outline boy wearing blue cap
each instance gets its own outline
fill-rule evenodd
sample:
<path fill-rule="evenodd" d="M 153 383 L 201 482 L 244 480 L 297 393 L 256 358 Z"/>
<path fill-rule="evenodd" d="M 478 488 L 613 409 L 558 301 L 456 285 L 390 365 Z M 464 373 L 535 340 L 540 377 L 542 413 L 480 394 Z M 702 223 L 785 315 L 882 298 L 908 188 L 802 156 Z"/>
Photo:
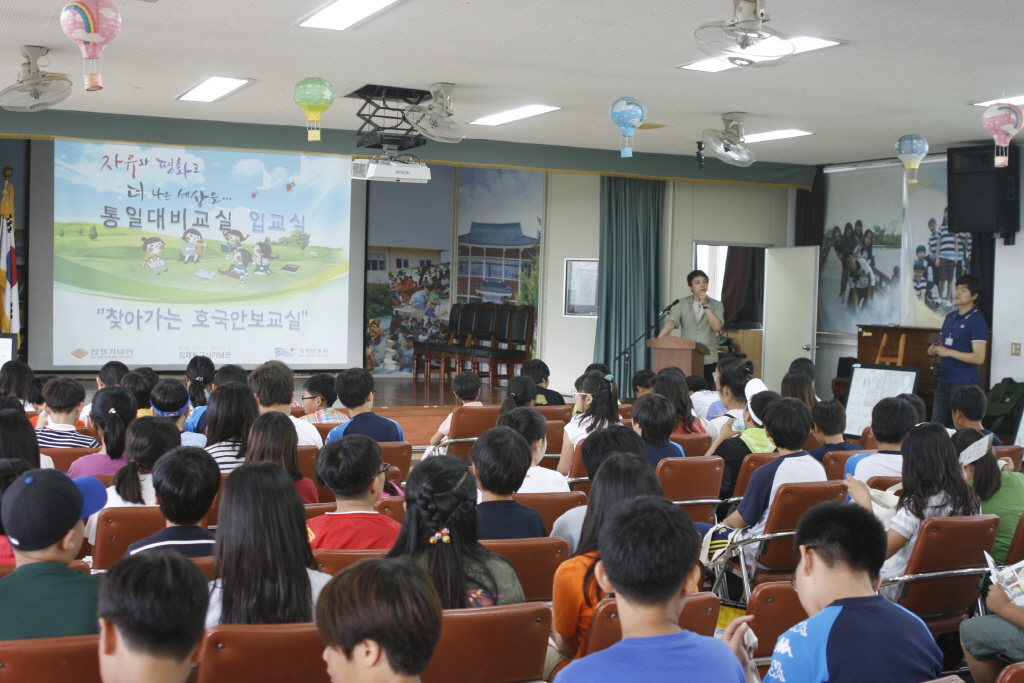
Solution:
<path fill-rule="evenodd" d="M 107 497 L 104 485 L 93 477 L 70 478 L 59 470 L 32 469 L 20 476 L 6 491 L 0 504 L 0 517 L 15 556 L 17 570 L 0 581 L 0 640 L 12 640 L 98 634 L 97 599 L 100 579 L 69 568 L 82 545 L 84 534 L 84 520 L 104 507 Z"/>

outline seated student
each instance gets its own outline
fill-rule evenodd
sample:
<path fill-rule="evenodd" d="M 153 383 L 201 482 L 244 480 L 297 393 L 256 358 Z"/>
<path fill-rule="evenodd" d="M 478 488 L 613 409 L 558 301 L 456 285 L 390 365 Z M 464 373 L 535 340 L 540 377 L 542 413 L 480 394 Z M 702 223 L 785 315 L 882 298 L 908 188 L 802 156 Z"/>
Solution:
<path fill-rule="evenodd" d="M 78 432 L 75 425 L 85 399 L 85 389 L 77 382 L 70 379 L 52 379 L 43 388 L 43 399 L 46 405 L 44 409 L 46 415 L 45 426 L 36 429 L 36 437 L 40 448 L 98 448 L 98 443 L 93 437 Z"/>
<path fill-rule="evenodd" d="M 632 428 L 644 441 L 646 459 L 654 469 L 663 458 L 672 458 L 685 457 L 685 453 L 680 445 L 668 439 L 678 423 L 675 407 L 670 400 L 661 394 L 651 393 L 638 397 L 633 405 L 632 420 Z"/>
<path fill-rule="evenodd" d="M 724 399 L 721 395 L 722 389 L 722 376 L 729 368 L 737 371 L 743 379 L 749 381 L 752 377 L 755 368 L 751 361 L 744 361 L 735 355 L 720 355 L 720 359 L 714 373 L 715 388 L 720 397 L 719 400 L 709 405 L 704 419 L 710 421 L 726 414 L 730 408 L 724 404 Z"/>
<path fill-rule="evenodd" d="M 136 683 L 140 681 L 167 683 L 184 683 L 191 678 L 193 664 L 198 660 L 208 602 L 206 582 L 201 569 L 176 553 L 149 553 L 123 559 L 114 564 L 106 574 L 99 590 L 97 610 L 100 636 L 99 657 L 100 674 L 103 683 Z"/>
<path fill-rule="evenodd" d="M 411 472 L 406 483 L 406 513 L 399 536 L 387 557 L 392 558 L 408 557 L 427 571 L 438 593 L 443 609 L 452 609 L 523 603 L 525 597 L 514 568 L 506 559 L 489 551 L 478 542 L 475 512 L 476 506 L 476 480 L 463 459 L 451 456 L 438 456 L 421 462 Z"/>
<path fill-rule="evenodd" d="M 139 407 L 137 411 L 137 417 L 150 416 L 154 416 L 150 405 L 151 393 L 157 381 L 154 377 L 140 368 L 134 371 L 129 372 L 122 378 L 120 386 L 132 393 L 136 397 L 136 402 Z"/>
<path fill-rule="evenodd" d="M 119 361 L 110 361 L 102 366 L 95 380 L 97 391 L 101 390 L 106 387 L 114 387 L 119 386 L 123 376 L 129 372 L 129 368 L 123 363 Z M 80 414 L 79 419 L 84 425 L 89 426 L 92 409 L 91 403 L 84 406 Z"/>
<path fill-rule="evenodd" d="M 601 374 L 601 370 L 590 370 L 577 380 L 577 389 L 574 394 L 577 413 L 565 427 L 562 450 L 557 468 L 558 473 L 568 475 L 574 451 L 577 443 L 593 434 L 595 431 L 619 424 L 618 400 L 617 387 L 611 374 Z"/>
<path fill-rule="evenodd" d="M 782 379 L 780 394 L 784 397 L 793 397 L 803 401 L 812 409 L 818 401 L 815 392 L 813 377 L 808 376 L 806 373 L 800 370 L 791 370 Z"/>
<path fill-rule="evenodd" d="M 622 425 L 617 425 L 596 432 L 584 442 L 581 451 L 584 466 L 589 478 L 593 480 L 605 459 L 616 453 L 627 453 L 646 459 L 646 451 L 645 444 L 639 435 L 631 429 Z M 588 505 L 574 507 L 557 518 L 552 527 L 551 537 L 561 537 L 568 542 L 570 556 L 574 553 L 580 539 Z"/>
<path fill-rule="evenodd" d="M 27 390 L 32 381 L 34 375 L 28 364 L 23 361 L 15 359 L 5 362 L 0 368 L 0 396 L 11 396 L 18 400 L 25 412 L 32 409 L 27 400 Z"/>
<path fill-rule="evenodd" d="M 822 461 L 829 452 L 849 450 L 859 450 L 861 446 L 845 441 L 846 417 L 845 410 L 841 402 L 831 399 L 819 402 L 812 408 L 812 416 L 814 423 L 813 435 L 816 441 L 823 445 L 808 452 L 816 459 Z"/>
<path fill-rule="evenodd" d="M 509 380 L 507 396 L 500 406 L 499 416 L 518 408 L 524 407 L 531 408 L 535 405 L 535 400 L 538 394 L 536 385 L 530 377 L 518 376 Z"/>
<path fill-rule="evenodd" d="M 452 380 L 452 386 L 453 392 L 463 406 L 483 406 L 480 398 L 482 383 L 477 373 L 470 371 L 465 371 L 456 375 Z M 437 446 L 450 436 L 453 413 L 449 413 L 430 440 L 431 446 Z"/>
<path fill-rule="evenodd" d="M 519 433 L 508 427 L 494 427 L 484 432 L 475 442 L 469 452 L 469 458 L 482 495 L 482 502 L 476 506 L 478 539 L 500 539 L 544 537 L 547 533 L 543 520 L 537 512 L 513 500 L 511 495 L 519 490 L 532 463 L 532 458 L 529 445 Z"/>
<path fill-rule="evenodd" d="M 208 417 L 207 444 L 204 448 L 216 461 L 222 473 L 229 473 L 244 462 L 250 430 L 258 415 L 258 408 L 253 393 L 244 383 L 228 382 L 218 386 L 211 394 L 205 415 Z"/>
<path fill-rule="evenodd" d="M 951 439 L 968 483 L 973 489 L 980 504 L 981 513 L 998 515 L 1000 522 L 991 554 L 997 565 L 1004 566 L 1011 542 L 1024 511 L 1024 473 L 1009 471 L 1001 471 L 1002 462 L 996 459 L 989 440 L 975 429 L 964 429 L 955 433 Z"/>
<path fill-rule="evenodd" d="M 570 488 L 565 478 L 556 471 L 541 466 L 547 447 L 547 422 L 535 409 L 523 407 L 515 409 L 500 416 L 497 423 L 498 427 L 510 427 L 524 437 L 530 446 L 532 466 L 528 469 L 522 485 L 515 493 L 569 492 Z"/>
<path fill-rule="evenodd" d="M 260 415 L 252 425 L 247 443 L 245 458 L 245 463 L 264 462 L 273 462 L 282 467 L 294 481 L 303 504 L 314 504 L 319 502 L 317 488 L 311 479 L 304 477 L 299 467 L 297 455 L 297 437 L 289 417 L 275 411 Z"/>
<path fill-rule="evenodd" d="M 632 453 L 611 453 L 605 458 L 593 480 L 579 543 L 571 551 L 571 557 L 559 566 L 554 576 L 552 609 L 555 652 L 550 647 L 546 675 L 561 661 L 579 659 L 594 608 L 603 596 L 594 577 L 594 567 L 599 560 L 598 539 L 601 530 L 613 506 L 620 501 L 642 496 L 661 496 L 663 491 L 656 474 L 643 457 Z"/>
<path fill-rule="evenodd" d="M 945 428 L 935 423 L 925 423 L 911 429 L 902 444 L 902 475 L 903 491 L 895 516 L 891 520 L 888 532 L 887 558 L 881 572 L 883 579 L 889 579 L 904 574 L 922 523 L 928 517 L 961 516 L 977 514 L 979 509 L 976 497 L 963 476 L 957 454 Z M 869 491 L 864 481 L 847 474 L 845 481 L 852 500 L 868 510 L 872 510 Z M 894 600 L 898 586 L 887 586 L 879 591 L 888 598 Z"/>
<path fill-rule="evenodd" d="M 332 407 L 337 399 L 337 395 L 334 386 L 334 377 L 326 373 L 318 373 L 307 379 L 303 386 L 302 404 L 305 414 L 301 419 L 311 423 L 330 424 L 340 424 L 348 421 L 349 417 L 342 412 Z"/>
<path fill-rule="evenodd" d="M 692 375 L 686 377 L 686 382 L 693 408 L 694 415 L 702 420 L 706 420 L 710 406 L 716 403 L 720 403 L 720 396 L 718 392 L 714 390 L 709 390 L 709 386 L 706 378 L 701 375 Z"/>
<path fill-rule="evenodd" d="M 901 398 L 909 402 L 914 408 L 918 417 L 918 424 L 928 421 L 927 418 L 927 406 L 922 398 L 916 394 L 908 393 L 897 394 L 897 398 Z"/>
<path fill-rule="evenodd" d="M 550 369 L 545 362 L 539 359 L 530 359 L 523 364 L 520 370 L 520 375 L 528 377 L 534 381 L 537 387 L 536 405 L 565 405 L 565 401 L 562 395 L 558 392 L 548 388 L 549 384 Z"/>
<path fill-rule="evenodd" d="M 678 623 L 685 601 L 702 584 L 703 570 L 696 562 L 701 542 L 688 515 L 665 498 L 658 496 L 644 496 L 621 501 L 613 507 L 601 528 L 598 539 L 601 560 L 594 566 L 594 574 L 603 593 L 615 593 L 623 639 L 610 647 L 573 662 L 558 675 L 559 683 L 596 683 L 628 681 L 644 681 L 648 683 L 745 683 L 749 679 L 726 643 L 681 629 Z"/>
<path fill-rule="evenodd" d="M 192 357 L 186 367 L 185 376 L 185 382 L 190 404 L 193 410 L 204 409 L 208 402 L 210 393 L 217 387 L 215 378 L 216 368 L 212 360 L 207 356 L 197 355 Z"/>
<path fill-rule="evenodd" d="M 794 398 L 777 398 L 764 409 L 762 420 L 767 437 L 778 448 L 779 457 L 755 470 L 750 478 L 746 492 L 738 508 L 723 521 L 724 525 L 732 529 L 744 529 L 735 540 L 741 540 L 762 533 L 777 490 L 782 484 L 826 481 L 823 465 L 802 449 L 812 426 L 811 411 L 804 402 Z M 753 566 L 756 560 L 757 550 L 755 543 L 743 547 L 743 557 L 748 566 Z M 711 527 L 708 523 L 697 523 L 703 537 Z"/>
<path fill-rule="evenodd" d="M 96 606 L 100 577 L 88 575 L 68 567 L 78 554 L 83 542 L 84 519 L 103 508 L 107 499 L 102 482 L 92 477 L 72 479 L 59 470 L 33 469 L 19 476 L 5 491 L 0 506 L 0 519 L 13 550 L 17 567 L 14 572 L 0 580 L 0 641 L 96 634 L 98 630 Z"/>
<path fill-rule="evenodd" d="M 961 386 L 955 391 L 950 399 L 950 406 L 953 424 L 957 430 L 972 429 L 979 431 L 982 435 L 986 436 L 993 433 L 983 427 L 981 421 L 987 411 L 987 398 L 981 388 L 976 385 L 971 384 Z M 997 435 L 993 435 L 992 445 L 1004 445 Z"/>
<path fill-rule="evenodd" d="M 995 683 L 1001 672 L 1008 664 L 1024 661 L 1024 608 L 1015 604 L 1003 589 L 989 589 L 985 600 L 990 614 L 969 619 L 960 624 L 960 642 L 974 683 Z"/>
<path fill-rule="evenodd" d="M 52 458 L 39 452 L 39 448 L 36 432 L 26 418 L 24 410 L 19 406 L 0 408 L 0 459 L 9 459 L 25 461 L 33 468 L 53 469 L 54 465 Z M 6 400 L 12 397 L 0 397 L 0 405 Z"/>
<path fill-rule="evenodd" d="M 126 432 L 124 453 L 127 464 L 114 475 L 112 485 L 107 488 L 107 508 L 138 506 L 155 506 L 157 502 L 151 473 L 157 461 L 166 453 L 180 445 L 179 432 L 168 418 L 149 417 L 136 418 Z M 93 514 L 87 521 L 85 535 L 90 544 L 96 543 L 98 516 Z"/>
<path fill-rule="evenodd" d="M 318 454 L 316 464 L 317 478 L 330 488 L 337 500 L 337 511 L 315 517 L 307 521 L 309 542 L 313 549 L 389 549 L 394 545 L 402 526 L 389 516 L 376 512 L 373 506 L 381 497 L 388 465 L 382 462 L 379 445 L 372 439 L 362 434 L 354 434 L 328 443 Z"/>
<path fill-rule="evenodd" d="M 750 380 L 743 366 L 737 362 L 725 364 L 724 370 L 720 363 L 715 372 L 722 404 L 725 410 L 716 417 L 710 418 L 714 410 L 714 405 L 709 410 L 709 421 L 706 426 L 706 433 L 716 440 L 723 428 L 742 429 L 745 425 L 743 418 L 743 411 L 746 405 L 746 385 Z"/>
<path fill-rule="evenodd" d="M 320 592 L 331 577 L 311 568 L 317 566 L 307 538 L 305 513 L 293 481 L 283 468 L 273 463 L 261 462 L 241 465 L 228 476 L 223 487 L 214 552 L 214 579 L 210 584 L 210 600 L 205 626 L 210 627 L 219 624 L 269 624 L 313 622 L 313 609 Z"/>
<path fill-rule="evenodd" d="M 881 581 L 880 571 L 886 555 L 887 539 L 883 526 L 869 510 L 837 501 L 815 505 L 800 518 L 793 541 L 800 555 L 793 582 L 801 605 L 810 617 L 779 636 L 766 681 L 799 681 L 803 683 L 858 683 L 865 681 L 924 681 L 938 678 L 943 668 L 943 656 L 928 628 L 918 616 L 878 595 L 877 589 Z"/>
<path fill-rule="evenodd" d="M 288 366 L 279 361 L 270 361 L 254 369 L 249 375 L 248 382 L 255 395 L 260 414 L 271 412 L 279 412 L 286 416 L 291 422 L 298 438 L 298 446 L 314 446 L 318 448 L 323 447 L 323 440 L 315 426 L 306 420 L 302 420 L 291 415 L 291 406 L 293 395 L 294 373 Z"/>
<path fill-rule="evenodd" d="M 760 380 L 755 379 L 747 384 L 748 401 L 743 413 L 743 418 L 746 428 L 736 431 L 726 426 L 718 438 L 722 439 L 712 446 L 708 453 L 722 457 L 725 462 L 721 493 L 723 498 L 732 497 L 742 464 L 746 456 L 752 453 L 771 453 L 776 451 L 775 445 L 764 430 L 762 416 L 772 402 L 782 398 L 778 393 L 768 390 Z"/>
<path fill-rule="evenodd" d="M 32 381 L 29 385 L 26 391 L 26 401 L 37 414 L 29 419 L 32 427 L 41 427 L 45 426 L 47 419 L 45 415 L 45 400 L 43 397 L 43 388 L 48 381 L 52 379 L 57 379 L 57 375 L 35 375 Z M 76 422 L 76 426 L 84 426 L 84 423 L 80 423 Z M 41 417 L 44 424 L 38 424 Z"/>
<path fill-rule="evenodd" d="M 368 559 L 360 562 L 335 576 L 322 591 L 316 610 L 316 620 L 319 633 L 326 646 L 323 655 L 331 681 L 338 682 L 372 681 L 380 683 L 406 683 L 417 680 L 429 663 L 441 633 L 442 616 L 441 603 L 430 579 L 423 570 L 409 561 L 396 559 Z"/>
<path fill-rule="evenodd" d="M 207 434 L 208 417 L 206 413 L 212 393 L 217 387 L 222 386 L 230 382 L 234 382 L 247 385 L 248 373 L 238 365 L 224 365 L 216 371 L 214 382 L 209 382 L 207 376 L 201 375 L 205 381 L 205 402 L 197 407 L 193 401 L 193 408 L 186 420 L 185 426 L 186 430 L 202 434 Z"/>
<path fill-rule="evenodd" d="M 379 442 L 389 442 L 404 441 L 404 435 L 398 422 L 377 415 L 372 412 L 374 400 L 374 379 L 371 373 L 360 368 L 351 368 L 338 373 L 335 382 L 335 389 L 342 404 L 348 409 L 351 417 L 349 421 L 331 430 L 327 436 L 326 443 L 351 434 L 363 434 Z"/>
<path fill-rule="evenodd" d="M 694 408 L 685 376 L 678 368 L 670 367 L 662 370 L 657 374 L 653 392 L 666 397 L 674 406 L 677 418 L 677 423 L 672 434 L 701 434 L 706 433 L 706 429 L 701 419 L 695 416 Z"/>
<path fill-rule="evenodd" d="M 100 452 L 83 456 L 73 461 L 67 474 L 73 478 L 86 475 L 112 475 L 128 463 L 124 455 L 126 432 L 128 427 L 137 416 L 137 406 L 134 395 L 120 387 L 107 387 L 97 392 L 93 399 L 93 413 L 90 419 L 100 445 Z"/>
<path fill-rule="evenodd" d="M 657 376 L 654 372 L 649 369 L 645 368 L 634 373 L 631 384 L 634 390 L 634 396 L 639 397 L 645 394 L 655 392 L 655 384 Z"/>
<path fill-rule="evenodd" d="M 190 401 L 188 390 L 179 380 L 165 379 L 156 384 L 150 394 L 150 402 L 154 415 L 173 420 L 180 433 L 181 445 L 201 447 L 206 446 L 207 440 L 205 435 L 187 431 L 184 427 L 189 411 Z"/>
<path fill-rule="evenodd" d="M 909 402 L 897 397 L 881 399 L 872 410 L 872 430 L 878 443 L 878 452 L 854 455 L 847 460 L 844 469 L 844 473 L 864 482 L 875 476 L 902 476 L 903 466 L 902 443 L 907 435 L 917 423 L 917 412 Z"/>
<path fill-rule="evenodd" d="M 37 469 L 24 460 L 16 459 L 0 459 L 0 503 L 4 493 L 17 478 L 30 469 Z M 14 553 L 2 527 L 2 520 L 0 520 L 0 565 L 15 565 Z"/>

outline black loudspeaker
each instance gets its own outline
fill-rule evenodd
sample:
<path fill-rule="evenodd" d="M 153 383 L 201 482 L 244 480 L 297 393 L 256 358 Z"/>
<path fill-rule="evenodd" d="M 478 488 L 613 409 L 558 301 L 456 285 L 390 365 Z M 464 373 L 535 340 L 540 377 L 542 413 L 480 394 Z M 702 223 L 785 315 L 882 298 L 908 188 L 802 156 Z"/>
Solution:
<path fill-rule="evenodd" d="M 947 150 L 948 160 L 947 166 L 948 222 L 949 228 L 956 232 L 989 233 L 1000 233 L 1009 238 L 1020 229 L 1020 202 L 1019 151 L 1017 146 L 1009 146 L 1008 166 L 1001 168 L 994 167 L 995 151 L 992 145 L 972 147 L 952 148 Z"/>

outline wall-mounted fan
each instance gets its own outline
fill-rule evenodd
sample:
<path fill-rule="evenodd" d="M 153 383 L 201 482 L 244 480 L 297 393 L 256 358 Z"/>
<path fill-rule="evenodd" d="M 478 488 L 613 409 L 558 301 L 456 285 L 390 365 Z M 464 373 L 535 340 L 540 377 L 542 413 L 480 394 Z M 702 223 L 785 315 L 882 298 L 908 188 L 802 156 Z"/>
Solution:
<path fill-rule="evenodd" d="M 466 137 L 460 125 L 452 119 L 453 113 L 451 106 L 451 94 L 455 86 L 450 83 L 436 83 L 430 86 L 432 101 L 425 105 L 409 105 L 404 110 L 405 120 L 421 134 L 431 140 L 446 143 L 458 143 Z"/>
<path fill-rule="evenodd" d="M 770 19 L 764 8 L 765 0 L 733 0 L 733 17 L 727 21 L 713 21 L 702 24 L 694 33 L 698 49 L 714 58 L 724 60 L 738 67 L 756 67 L 777 66 L 787 61 L 795 53 L 795 46 L 781 33 L 762 24 Z"/>
<path fill-rule="evenodd" d="M 756 157 L 744 143 L 744 124 L 746 117 L 746 113 L 733 112 L 722 115 L 724 130 L 708 129 L 703 131 L 702 138 L 708 152 L 725 162 L 736 166 L 747 167 L 756 161 Z"/>
<path fill-rule="evenodd" d="M 9 111 L 22 112 L 42 111 L 67 98 L 72 91 L 72 82 L 63 74 L 47 73 L 39 68 L 38 61 L 48 53 L 48 48 L 37 46 L 21 46 L 21 52 L 25 59 L 18 74 L 17 82 L 0 91 L 0 107 Z"/>

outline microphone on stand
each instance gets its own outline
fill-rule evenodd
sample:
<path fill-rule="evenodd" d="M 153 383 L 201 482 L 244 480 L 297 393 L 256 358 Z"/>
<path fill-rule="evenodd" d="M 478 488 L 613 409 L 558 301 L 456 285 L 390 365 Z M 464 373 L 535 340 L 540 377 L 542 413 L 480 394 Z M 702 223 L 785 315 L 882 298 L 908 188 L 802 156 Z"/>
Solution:
<path fill-rule="evenodd" d="M 672 308 L 680 302 L 680 299 L 676 299 L 664 309 L 661 312 L 661 314 L 665 314 L 670 312 Z"/>

